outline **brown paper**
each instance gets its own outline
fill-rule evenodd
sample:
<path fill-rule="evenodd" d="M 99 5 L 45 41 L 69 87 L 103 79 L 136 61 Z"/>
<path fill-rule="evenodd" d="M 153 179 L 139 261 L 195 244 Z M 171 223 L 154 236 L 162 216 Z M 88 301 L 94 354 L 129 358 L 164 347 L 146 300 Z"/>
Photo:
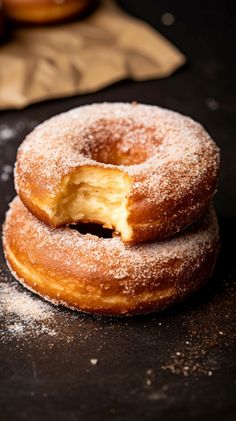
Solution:
<path fill-rule="evenodd" d="M 0 109 L 9 108 L 20 108 L 32 103 L 45 99 L 68 96 L 96 91 L 119 80 L 126 78 L 141 80 L 165 77 L 169 75 L 185 62 L 185 57 L 161 35 L 148 25 L 129 16 L 109 0 L 104 0 L 99 8 L 85 20 L 56 27 L 19 29 L 15 31 L 11 40 L 0 48 Z"/>

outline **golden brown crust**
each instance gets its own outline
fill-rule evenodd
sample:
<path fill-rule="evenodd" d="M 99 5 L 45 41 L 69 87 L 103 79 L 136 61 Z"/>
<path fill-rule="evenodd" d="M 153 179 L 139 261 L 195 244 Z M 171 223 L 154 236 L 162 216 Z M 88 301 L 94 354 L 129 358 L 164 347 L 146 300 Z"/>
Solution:
<path fill-rule="evenodd" d="M 6 12 L 7 16 L 12 19 L 20 22 L 29 23 L 34 23 L 41 24 L 52 23 L 62 21 L 84 12 L 90 5 L 91 7 L 92 0 L 47 0 L 4 0 L 4 5 Z"/>
<path fill-rule="evenodd" d="M 196 220 L 206 211 L 216 190 L 219 167 L 219 150 L 202 126 L 187 117 L 158 107 L 117 103 L 109 104 L 104 103 L 81 107 L 47 121 L 34 130 L 25 140 L 18 151 L 15 175 L 17 193 L 30 211 L 41 220 L 53 226 L 60 226 L 51 215 L 52 203 L 59 194 L 65 178 L 82 168 L 99 168 L 105 171 L 119 170 L 128 176 L 131 183 L 131 188 L 128 199 L 128 222 L 132 230 L 132 236 L 126 241 L 134 244 L 167 237 L 182 230 Z M 122 160 L 130 165 L 121 165 Z M 72 219 L 65 222 L 74 222 Z"/>
<path fill-rule="evenodd" d="M 105 239 L 90 235 L 82 235 L 71 228 L 50 228 L 30 214 L 17 197 L 12 203 L 5 222 L 3 232 L 3 241 L 6 258 L 13 273 L 28 288 L 52 302 L 83 311 L 106 315 L 128 315 L 146 313 L 162 309 L 181 300 L 196 290 L 207 281 L 212 272 L 215 263 L 218 247 L 218 230 L 216 218 L 213 211 L 209 212 L 203 219 L 186 231 L 171 239 L 157 243 L 148 243 L 141 246 L 127 246 L 119 238 Z"/>

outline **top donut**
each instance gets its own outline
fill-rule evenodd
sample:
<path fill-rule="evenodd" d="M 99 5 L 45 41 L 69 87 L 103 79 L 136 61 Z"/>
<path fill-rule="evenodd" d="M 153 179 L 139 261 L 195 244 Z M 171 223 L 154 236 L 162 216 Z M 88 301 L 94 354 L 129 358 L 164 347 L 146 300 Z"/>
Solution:
<path fill-rule="evenodd" d="M 201 125 L 190 118 L 156 106 L 124 103 L 102 103 L 80 107 L 54 117 L 40 125 L 28 135 L 18 150 L 15 172 L 16 189 L 22 201 L 35 216 L 50 225 L 55 227 L 80 221 L 98 223 L 119 233 L 124 242 L 137 243 L 167 237 L 185 228 L 204 213 L 211 201 L 216 189 L 219 166 L 219 149 Z"/>

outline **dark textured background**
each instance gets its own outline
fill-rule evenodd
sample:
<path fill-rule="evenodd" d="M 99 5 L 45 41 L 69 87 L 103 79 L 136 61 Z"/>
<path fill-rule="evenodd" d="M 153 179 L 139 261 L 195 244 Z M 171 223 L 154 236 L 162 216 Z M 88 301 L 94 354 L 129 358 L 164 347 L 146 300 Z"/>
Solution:
<path fill-rule="evenodd" d="M 7 420 L 105 420 L 197 420 L 201 419 L 236 420 L 236 282 L 235 268 L 236 200 L 235 177 L 236 172 L 235 63 L 235 7 L 233 3 L 220 1 L 189 2 L 188 7 L 182 5 L 186 2 L 122 0 L 127 10 L 150 22 L 186 54 L 189 61 L 184 67 L 167 79 L 139 83 L 124 81 L 95 94 L 47 102 L 32 106 L 22 111 L 5 111 L 0 114 L 0 128 L 9 127 L 14 129 L 15 135 L 4 142 L 0 142 L 0 171 L 4 164 L 13 164 L 17 147 L 34 125 L 57 113 L 79 105 L 99 101 L 137 101 L 163 106 L 189 115 L 203 124 L 221 148 L 222 158 L 220 185 L 215 202 L 219 218 L 221 233 L 221 250 L 214 277 L 204 289 L 184 303 L 159 314 L 125 320 L 112 320 L 77 314 L 62 309 L 56 310 L 53 325 L 59 334 L 53 337 L 43 334 L 26 340 L 22 338 L 5 338 L 2 342 L 0 353 L 0 420 Z M 2 223 L 8 202 L 14 193 L 12 179 L 8 181 L 0 180 L 0 217 Z M 172 26 L 163 25 L 161 17 L 164 12 L 173 12 L 176 20 Z M 11 282 L 1 253 L 1 265 L 3 272 Z M 98 358 L 98 365 L 92 366 L 90 358 Z M 70 342 L 66 342 L 65 337 L 70 337 Z"/>

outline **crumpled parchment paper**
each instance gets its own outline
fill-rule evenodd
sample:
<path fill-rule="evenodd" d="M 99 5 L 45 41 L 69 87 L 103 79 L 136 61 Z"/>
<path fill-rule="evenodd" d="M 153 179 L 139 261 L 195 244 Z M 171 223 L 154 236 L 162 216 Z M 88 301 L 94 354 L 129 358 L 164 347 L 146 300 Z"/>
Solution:
<path fill-rule="evenodd" d="M 145 23 L 129 16 L 110 0 L 104 0 L 99 8 L 90 16 L 83 20 L 59 26 L 16 29 L 13 33 L 11 40 L 0 48 L 0 109 L 13 108 L 21 108 L 29 104 L 47 99 L 68 96 L 96 91 L 121 79 L 130 78 L 134 80 L 141 80 L 165 77 L 169 75 L 185 62 L 185 56 L 161 35 Z"/>

